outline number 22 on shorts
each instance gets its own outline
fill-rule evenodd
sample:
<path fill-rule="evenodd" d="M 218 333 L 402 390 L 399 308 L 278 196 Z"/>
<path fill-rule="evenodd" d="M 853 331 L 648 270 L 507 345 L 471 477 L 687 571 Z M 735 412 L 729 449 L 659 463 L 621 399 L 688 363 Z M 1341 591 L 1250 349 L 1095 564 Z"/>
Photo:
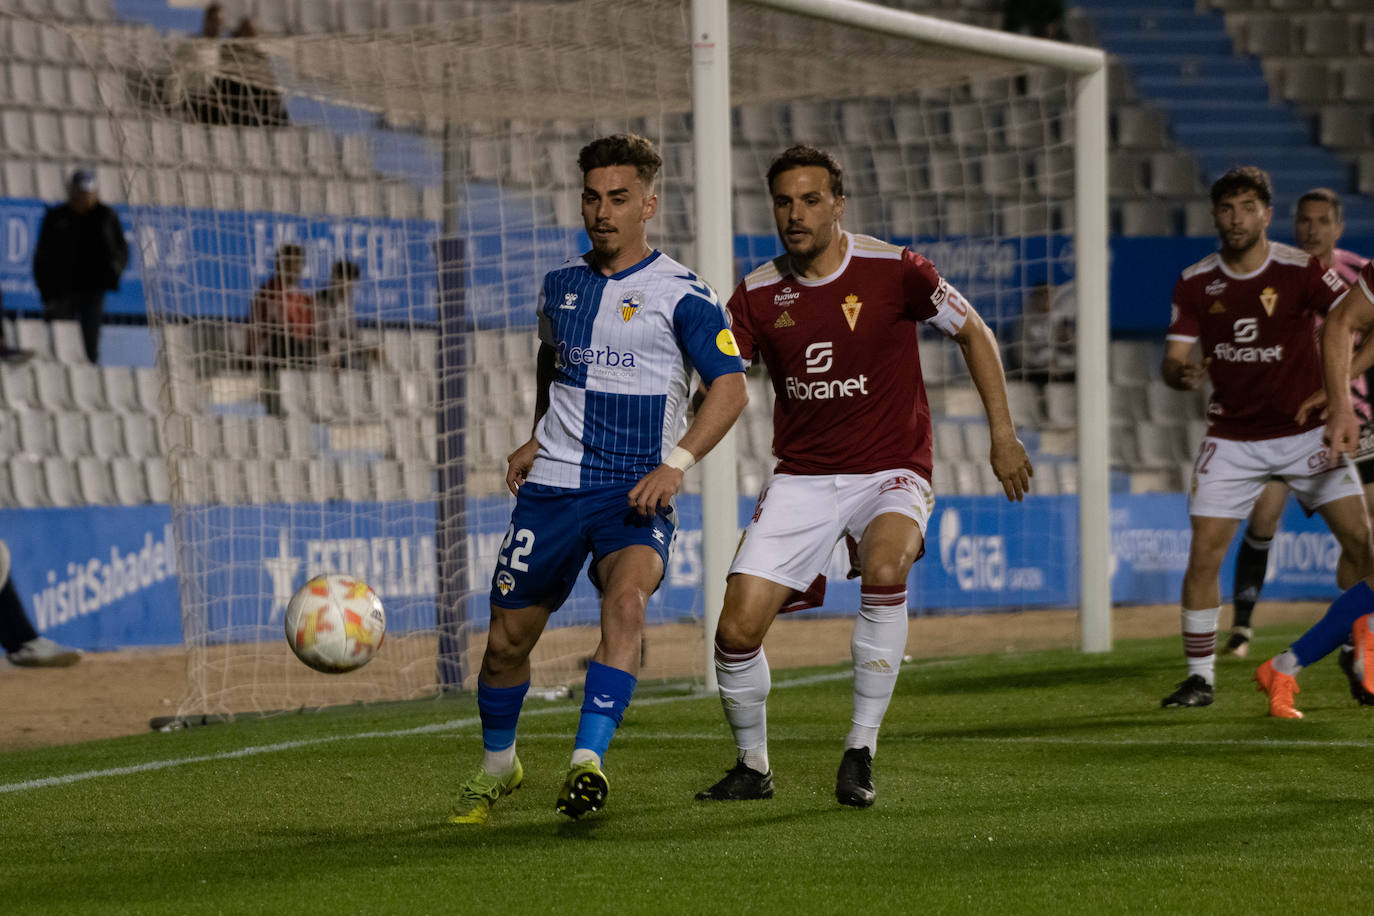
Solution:
<path fill-rule="evenodd" d="M 512 524 L 508 529 L 500 551 L 498 555 L 498 566 L 506 566 L 512 570 L 519 572 L 529 572 L 529 567 L 525 561 L 533 549 L 535 537 L 534 533 L 528 528 L 522 528 L 517 531 Z"/>

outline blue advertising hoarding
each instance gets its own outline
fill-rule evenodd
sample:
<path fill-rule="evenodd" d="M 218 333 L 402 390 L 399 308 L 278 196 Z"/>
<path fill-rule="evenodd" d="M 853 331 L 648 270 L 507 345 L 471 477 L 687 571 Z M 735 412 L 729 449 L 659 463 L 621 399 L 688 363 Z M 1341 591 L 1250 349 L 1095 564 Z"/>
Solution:
<path fill-rule="evenodd" d="M 187 533 L 206 547 L 191 562 L 202 565 L 203 596 L 191 596 L 203 609 L 198 615 L 220 639 L 278 638 L 289 596 L 313 574 L 341 571 L 366 578 L 384 599 L 393 632 L 432 627 L 439 575 L 432 503 L 327 504 L 195 508 L 182 515 Z M 172 547 L 172 516 L 167 506 L 0 510 L 0 534 L 12 549 L 14 581 L 34 623 L 45 635 L 89 650 L 182 642 L 177 559 Z M 926 556 L 912 569 L 909 604 L 915 615 L 975 613 L 1005 609 L 1077 607 L 1077 501 L 1073 496 L 1033 496 L 1013 507 L 997 497 L 939 498 L 930 521 Z M 1112 509 L 1112 596 L 1115 604 L 1170 604 L 1177 602 L 1190 539 L 1184 494 L 1117 494 Z M 1339 548 L 1320 520 L 1306 517 L 1291 501 L 1273 544 L 1264 598 L 1276 601 L 1333 599 Z M 678 503 L 681 526 L 662 586 L 650 601 L 651 624 L 702 616 L 700 497 L 685 494 Z M 469 500 L 465 618 L 484 627 L 488 581 L 509 520 L 510 497 Z M 831 559 L 824 613 L 854 613 L 859 603 L 857 580 L 846 580 L 847 558 L 841 547 Z M 583 575 L 558 620 L 559 625 L 596 623 L 597 595 Z M 1221 573 L 1224 595 L 1229 590 L 1235 546 Z M 748 523 L 754 502 L 740 499 L 740 524 Z"/>

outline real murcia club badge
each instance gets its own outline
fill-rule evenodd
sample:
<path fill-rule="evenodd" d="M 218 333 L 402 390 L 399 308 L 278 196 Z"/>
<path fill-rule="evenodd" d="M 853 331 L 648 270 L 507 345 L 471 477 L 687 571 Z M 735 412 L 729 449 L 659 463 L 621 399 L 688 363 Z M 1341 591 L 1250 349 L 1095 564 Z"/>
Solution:
<path fill-rule="evenodd" d="M 854 293 L 846 296 L 842 305 L 842 309 L 851 331 L 855 329 L 862 303 Z"/>
<path fill-rule="evenodd" d="M 628 294 L 621 299 L 620 304 L 622 318 L 624 322 L 628 323 L 642 304 L 642 292 L 636 291 Z"/>
<path fill-rule="evenodd" d="M 1265 309 L 1267 315 L 1272 317 L 1278 299 L 1276 291 L 1273 287 L 1265 287 L 1259 296 L 1261 303 Z"/>

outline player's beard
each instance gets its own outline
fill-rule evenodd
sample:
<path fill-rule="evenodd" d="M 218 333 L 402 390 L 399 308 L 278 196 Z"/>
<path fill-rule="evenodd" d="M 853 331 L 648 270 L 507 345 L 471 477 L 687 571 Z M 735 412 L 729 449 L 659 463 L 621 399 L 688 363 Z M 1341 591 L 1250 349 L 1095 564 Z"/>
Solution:
<path fill-rule="evenodd" d="M 831 233 L 828 226 L 817 230 L 810 230 L 801 240 L 794 242 L 787 237 L 785 233 L 781 236 L 782 243 L 789 256 L 799 261 L 808 262 L 813 260 L 827 249 L 831 241 Z"/>
<path fill-rule="evenodd" d="M 1231 240 L 1231 233 L 1221 235 L 1221 250 L 1223 255 L 1232 260 L 1239 259 L 1252 250 L 1261 243 L 1262 235 L 1262 230 L 1258 228 L 1237 237 L 1238 241 L 1233 244 Z"/>
<path fill-rule="evenodd" d="M 608 235 L 600 236 L 588 232 L 593 250 L 600 260 L 606 261 L 613 259 L 620 252 L 621 235 L 611 227 L 596 227 L 604 230 L 609 229 Z"/>

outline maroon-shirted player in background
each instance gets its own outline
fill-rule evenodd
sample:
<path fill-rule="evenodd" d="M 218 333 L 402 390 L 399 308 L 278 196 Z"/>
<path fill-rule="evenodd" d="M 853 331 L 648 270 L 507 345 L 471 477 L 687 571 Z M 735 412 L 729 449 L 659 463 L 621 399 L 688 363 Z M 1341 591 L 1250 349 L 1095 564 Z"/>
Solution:
<path fill-rule="evenodd" d="M 1188 676 L 1161 704 L 1165 707 L 1207 706 L 1214 700 L 1215 635 L 1220 611 L 1219 567 L 1235 533 L 1269 480 L 1284 480 L 1306 511 L 1320 513 L 1342 548 L 1336 579 L 1344 590 L 1371 572 L 1370 532 L 1358 479 L 1348 456 L 1329 456 L 1322 440 L 1322 420 L 1314 414 L 1299 422 L 1300 405 L 1322 384 L 1322 365 L 1316 337 L 1317 323 L 1345 287 L 1338 275 L 1303 250 L 1266 239 L 1272 212 L 1269 175 L 1254 166 L 1231 169 L 1211 187 L 1211 202 L 1221 249 L 1182 271 L 1173 293 L 1173 310 L 1161 372 L 1165 382 L 1178 390 L 1194 389 L 1209 375 L 1213 388 L 1208 411 L 1210 424 L 1195 461 L 1189 508 L 1193 538 L 1182 587 L 1182 631 Z M 1201 344 L 1202 362 L 1190 362 L 1193 345 Z"/>
<path fill-rule="evenodd" d="M 745 360 L 763 359 L 776 392 L 773 451 L 779 460 L 773 477 L 764 488 L 731 567 L 715 645 L 715 665 L 723 708 L 738 747 L 738 761 L 722 780 L 696 795 L 701 801 L 771 798 L 773 786 L 766 741 L 766 703 L 771 681 L 761 643 L 778 612 L 818 605 L 825 595 L 823 571 L 837 542 L 847 536 L 857 543 L 862 605 L 853 635 L 854 713 L 837 779 L 836 796 L 842 804 L 863 807 L 873 804 L 872 762 L 877 733 L 895 686 L 908 632 L 906 589 L 911 564 L 923 554 L 925 528 L 933 506 L 931 485 L 932 431 L 917 347 L 918 322 L 927 321 L 958 343 L 983 402 L 991 433 L 990 463 L 1009 500 L 1021 500 L 1033 470 L 1011 420 L 997 341 L 976 311 L 927 259 L 904 248 L 840 229 L 845 203 L 840 166 L 826 152 L 794 145 L 772 163 L 767 176 L 775 220 L 786 253 L 748 274 L 729 301 L 735 336 Z"/>

